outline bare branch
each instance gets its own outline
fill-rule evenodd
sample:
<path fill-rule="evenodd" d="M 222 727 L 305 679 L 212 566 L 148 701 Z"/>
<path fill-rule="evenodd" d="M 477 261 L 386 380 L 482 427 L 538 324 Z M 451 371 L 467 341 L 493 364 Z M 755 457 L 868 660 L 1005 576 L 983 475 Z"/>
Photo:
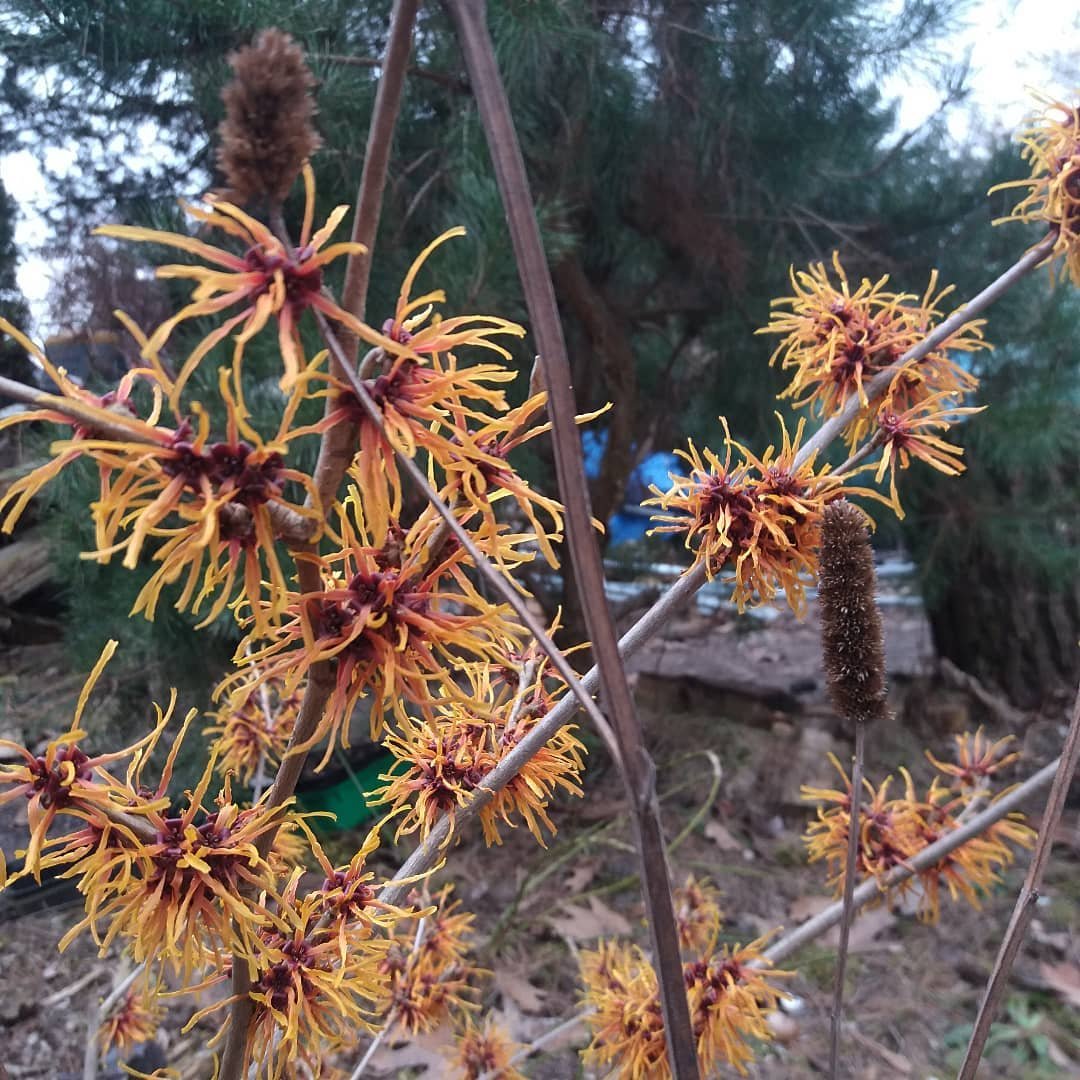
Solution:
<path fill-rule="evenodd" d="M 1078 690 L 1057 771 L 1042 817 L 1036 847 L 999 950 L 958 1076 L 958 1080 L 974 1080 L 989 1032 L 1005 992 L 1009 975 L 1033 915 L 1042 881 L 1065 805 L 1066 799 L 1080 759 L 1080 690 Z"/>

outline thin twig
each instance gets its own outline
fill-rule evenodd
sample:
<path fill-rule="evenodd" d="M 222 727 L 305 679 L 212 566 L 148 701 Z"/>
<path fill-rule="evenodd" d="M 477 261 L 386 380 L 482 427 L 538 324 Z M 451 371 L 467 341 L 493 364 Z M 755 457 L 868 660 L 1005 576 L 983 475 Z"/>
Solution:
<path fill-rule="evenodd" d="M 261 745 L 252 787 L 252 802 L 257 804 L 266 786 L 267 780 L 265 767 L 266 763 L 266 747 Z M 274 730 L 274 719 L 270 705 L 269 692 L 265 681 L 259 683 L 257 692 L 263 717 L 264 727 L 268 735 Z M 250 645 L 245 642 L 245 655 L 256 676 L 258 675 L 258 667 L 252 659 Z"/>
<path fill-rule="evenodd" d="M 87 1039 L 84 1049 L 83 1080 L 95 1080 L 100 1056 L 98 1049 L 98 1033 L 101 1025 L 108 1016 L 110 1011 L 139 976 L 146 968 L 145 961 L 136 966 L 127 976 L 118 983 L 97 1007 L 91 1007 Z"/>
<path fill-rule="evenodd" d="M 1065 805 L 1066 799 L 1080 759 L 1080 690 L 1078 690 L 1060 759 L 1061 764 L 1055 776 L 1041 820 L 1037 843 L 1026 875 L 997 955 L 957 1080 L 974 1080 L 987 1038 L 1006 989 L 1008 977 L 1034 913 L 1042 881 Z"/>
<path fill-rule="evenodd" d="M 860 843 L 860 825 L 859 816 L 861 799 L 865 741 L 865 723 L 856 720 L 854 758 L 851 781 L 851 804 L 849 816 L 847 855 L 843 888 L 842 909 L 835 975 L 834 993 L 830 1026 L 830 1056 L 829 1075 L 832 1080 L 837 1080 L 839 1067 L 840 1034 L 843 1011 L 844 986 L 851 926 L 855 910 L 853 901 Z"/>

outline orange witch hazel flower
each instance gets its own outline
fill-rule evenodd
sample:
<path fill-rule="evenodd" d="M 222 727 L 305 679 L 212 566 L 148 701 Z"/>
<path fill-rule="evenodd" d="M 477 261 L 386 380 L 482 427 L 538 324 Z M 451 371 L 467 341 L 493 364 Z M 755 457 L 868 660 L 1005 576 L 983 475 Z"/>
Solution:
<path fill-rule="evenodd" d="M 126 991 L 104 1019 L 99 1028 L 98 1041 L 102 1056 L 114 1047 L 123 1054 L 141 1043 L 149 1041 L 155 1035 L 163 1010 L 156 1000 L 156 995 L 148 984 L 141 986 L 132 986 Z"/>
<path fill-rule="evenodd" d="M 671 475 L 673 485 L 666 493 L 653 485 L 653 495 L 643 505 L 656 505 L 668 513 L 654 514 L 652 533 L 686 533 L 685 545 L 704 566 L 710 579 L 726 571 L 734 575 L 733 599 L 742 611 L 748 605 L 769 602 L 781 588 L 797 615 L 806 611 L 805 586 L 816 571 L 815 549 L 819 546 L 822 515 L 826 502 L 852 494 L 881 498 L 871 490 L 846 487 L 843 480 L 831 474 L 829 466 L 815 467 L 816 454 L 797 466 L 796 461 L 805 423 L 801 420 L 792 438 L 781 418 L 781 449 L 770 446 L 760 458 L 731 438 L 725 418 L 720 418 L 726 440 L 724 458 L 707 449 L 700 453 L 691 442 L 688 451 L 676 451 L 691 467 L 690 476 Z M 733 450 L 740 458 L 733 462 Z"/>
<path fill-rule="evenodd" d="M 22 757 L 22 763 L 0 764 L 0 805 L 22 798 L 26 798 L 30 840 L 24 855 L 23 874 L 32 874 L 40 884 L 41 868 L 52 864 L 49 858 L 42 859 L 49 831 L 58 815 L 65 814 L 104 824 L 111 814 L 129 810 L 118 797 L 118 788 L 104 766 L 139 753 L 155 741 L 155 732 L 123 751 L 91 757 L 79 746 L 88 733 L 79 726 L 90 696 L 115 650 L 117 642 L 109 641 L 80 691 L 71 728 L 48 744 L 43 754 L 35 755 L 16 743 L 0 739 L 0 745 Z M 7 884 L 13 883 L 20 874 L 7 879 Z"/>
<path fill-rule="evenodd" d="M 1016 740 L 1013 734 L 991 742 L 985 735 L 981 726 L 975 733 L 965 732 L 955 736 L 956 748 L 956 762 L 939 761 L 929 750 L 925 751 L 926 758 L 940 773 L 952 778 L 951 784 L 962 791 L 985 788 L 989 779 L 1019 759 L 1021 755 L 1016 751 L 1005 752 Z"/>
<path fill-rule="evenodd" d="M 461 697 L 453 672 L 467 662 L 494 658 L 518 639 L 518 632 L 508 620 L 508 607 L 488 603 L 464 577 L 453 578 L 450 568 L 465 561 L 465 552 L 457 546 L 430 559 L 427 544 L 434 522 L 423 514 L 404 535 L 392 534 L 375 543 L 367 528 L 361 495 L 354 487 L 338 510 L 341 550 L 317 559 L 324 589 L 303 595 L 288 593 L 288 617 L 274 640 L 245 656 L 242 645 L 236 662 L 252 661 L 261 667 L 262 677 L 282 677 L 286 694 L 291 694 L 314 662 L 336 659 L 335 687 L 320 725 L 300 751 L 329 735 L 324 765 L 339 739 L 348 746 L 346 721 L 360 697 L 372 693 L 371 737 L 380 736 L 388 706 L 403 724 L 409 722 L 408 705 L 430 712 L 439 687 L 449 697 Z M 219 695 L 232 684 L 228 679 L 218 689 Z M 234 679 L 246 679 L 242 671 Z"/>
<path fill-rule="evenodd" d="M 297 867 L 264 924 L 254 936 L 248 962 L 253 974 L 249 995 L 254 1007 L 244 1041 L 244 1076 L 252 1065 L 260 1077 L 277 1080 L 299 1075 L 295 1067 L 302 1062 L 312 1075 L 323 1076 L 322 1055 L 355 1043 L 358 1034 L 372 1031 L 382 988 L 382 966 L 391 946 L 385 934 L 372 934 L 369 925 L 355 924 L 347 930 L 347 948 L 341 948 L 338 926 L 322 918 L 322 894 L 296 895 L 304 870 Z M 236 996 L 224 998 L 193 1014 L 185 1029 L 233 1004 Z M 232 1009 L 209 1046 L 220 1046 L 238 1013 Z M 193 991 L 198 991 L 229 979 L 229 970 L 219 970 Z"/>
<path fill-rule="evenodd" d="M 54 385 L 56 405 L 77 406 L 84 418 L 76 420 L 66 412 L 48 406 L 17 412 L 0 419 L 0 430 L 18 424 L 44 421 L 63 425 L 72 429 L 71 440 L 54 445 L 51 460 L 14 481 L 0 497 L 0 527 L 4 533 L 11 533 L 32 497 L 73 462 L 84 456 L 92 456 L 88 444 L 102 438 L 101 429 L 94 426 L 95 419 L 113 429 L 129 432 L 133 443 L 144 451 L 167 442 L 169 433 L 155 427 L 161 410 L 161 389 L 150 369 L 130 369 L 121 379 L 116 390 L 100 396 L 86 390 L 71 379 L 64 369 L 55 367 L 40 348 L 5 319 L 0 318 L 0 331 L 13 338 Z M 137 418 L 132 396 L 136 381 L 143 378 L 152 386 L 154 401 L 150 415 L 144 420 Z M 106 470 L 103 465 L 103 485 Z"/>
<path fill-rule="evenodd" d="M 238 365 L 219 372 L 219 389 L 226 408 L 225 439 L 211 442 L 208 416 L 197 407 L 198 428 L 184 420 L 163 446 L 151 452 L 116 451 L 109 444 L 92 444 L 99 461 L 115 470 L 94 507 L 98 549 L 83 556 L 105 562 L 122 550 L 126 567 L 134 569 L 148 537 L 164 538 L 153 557 L 159 565 L 137 597 L 132 613 L 153 619 L 163 588 L 181 578 L 185 582 L 174 607 L 199 613 L 205 601 L 211 601 L 200 626 L 208 625 L 241 595 L 253 609 L 260 633 L 267 634 L 281 616 L 287 587 L 276 551 L 272 510 L 287 512 L 317 529 L 321 521 L 318 495 L 310 476 L 285 465 L 285 454 L 298 398 L 295 394 L 284 408 L 276 438 L 266 443 L 248 421 Z M 297 484 L 313 505 L 290 501 L 285 492 L 288 484 Z M 173 512 L 180 519 L 175 525 L 166 521 Z"/>
<path fill-rule="evenodd" d="M 784 335 L 769 361 L 793 372 L 791 381 L 780 397 L 795 399 L 795 408 L 807 406 L 817 415 L 828 417 L 837 414 L 851 397 L 857 397 L 863 411 L 846 430 L 851 448 L 861 440 L 871 418 L 865 384 L 874 376 L 896 364 L 906 352 L 923 339 L 943 313 L 939 306 L 953 287 L 938 290 L 937 273 L 933 272 L 923 296 L 887 291 L 888 274 L 873 283 L 864 278 L 854 291 L 836 253 L 832 262 L 840 287 L 834 286 L 823 263 L 813 264 L 808 271 L 791 272 L 794 295 L 774 300 L 771 322 L 757 333 Z M 950 351 L 970 352 L 987 347 L 982 337 L 982 321 L 974 320 L 964 324 L 941 348 L 897 371 L 884 398 L 891 411 L 902 411 L 933 394 L 959 396 L 975 388 L 977 380 L 948 357 Z"/>
<path fill-rule="evenodd" d="M 218 768 L 222 774 L 234 772 L 242 784 L 250 784 L 261 763 L 268 772 L 276 768 L 285 753 L 301 705 L 302 687 L 289 694 L 285 693 L 283 679 L 276 677 L 259 682 L 257 669 L 249 665 L 249 679 L 235 686 L 220 709 L 209 715 L 216 723 L 204 729 L 204 735 L 217 736 L 212 745 L 217 756 Z"/>
<path fill-rule="evenodd" d="M 1014 188 L 1028 188 L 1027 194 L 1013 209 L 1009 215 L 994 222 L 998 224 L 1007 221 L 1040 222 L 1047 225 L 1055 239 L 1053 255 L 1064 257 L 1065 270 L 1076 284 L 1080 284 L 1080 99 L 1071 105 L 1036 94 L 1037 100 L 1044 106 L 1043 111 L 1032 118 L 1029 127 L 1019 136 L 1024 148 L 1021 156 L 1031 165 L 1030 177 L 996 185 L 991 192 Z"/>
<path fill-rule="evenodd" d="M 911 776 L 901 768 L 905 792 L 898 798 L 889 798 L 890 776 L 877 788 L 864 779 L 865 797 L 860 807 L 860 839 L 857 868 L 860 875 L 875 878 L 883 887 L 887 875 L 898 866 L 906 866 L 915 855 L 960 826 L 959 815 L 970 803 L 987 798 L 987 787 L 965 782 L 977 776 L 985 780 L 999 765 L 994 764 L 1004 741 L 988 745 L 979 735 L 957 739 L 961 761 L 954 767 L 930 758 L 937 768 L 958 781 L 952 789 L 940 786 L 936 778 L 923 799 L 918 798 Z M 999 871 L 1013 860 L 1013 846 L 1030 847 L 1036 834 L 1023 823 L 1023 814 L 1010 814 L 914 877 L 891 888 L 900 897 L 918 890 L 918 915 L 924 922 L 938 921 L 941 892 L 943 886 L 954 900 L 963 898 L 978 909 L 980 896 L 999 880 Z M 843 889 L 851 803 L 851 784 L 839 761 L 829 756 L 843 780 L 843 791 L 803 787 L 803 797 L 821 803 L 805 835 L 810 861 L 825 860 L 830 870 L 829 882 L 839 896 Z"/>
<path fill-rule="evenodd" d="M 384 982 L 381 1002 L 388 1022 L 412 1035 L 436 1029 L 453 1010 L 476 1008 L 471 999 L 476 993 L 468 981 L 477 971 L 468 959 L 473 915 L 459 910 L 459 902 L 449 900 L 453 887 L 447 885 L 433 899 L 434 908 L 426 903 L 411 921 L 401 921 L 394 927 L 393 942 L 380 966 Z"/>
<path fill-rule="evenodd" d="M 446 842 L 453 838 L 456 813 L 504 756 L 534 728 L 553 705 L 557 694 L 545 688 L 543 670 L 539 671 L 521 698 L 496 700 L 486 678 L 480 678 L 477 703 L 444 702 L 422 723 L 403 723 L 398 731 L 389 732 L 382 743 L 397 759 L 389 772 L 380 777 L 386 785 L 371 794 L 377 803 L 390 803 L 392 815 L 401 814 L 396 837 L 416 831 L 424 839 L 441 818 L 448 815 L 451 828 Z M 519 815 L 538 842 L 545 847 L 544 830 L 553 835 L 556 830 L 546 810 L 558 789 L 581 797 L 580 777 L 584 767 L 585 746 L 564 726 L 533 756 L 523 764 L 517 775 L 482 807 L 479 816 L 486 844 L 501 844 L 500 823 L 513 828 Z"/>
<path fill-rule="evenodd" d="M 982 412 L 981 408 L 967 408 L 950 407 L 944 402 L 949 395 L 935 394 L 920 401 L 909 409 L 899 413 L 892 411 L 889 405 L 882 406 L 877 415 L 878 439 L 883 448 L 875 478 L 879 484 L 888 472 L 890 484 L 890 502 L 898 517 L 904 518 L 896 487 L 897 469 L 906 469 L 914 457 L 947 475 L 958 475 L 966 469 L 962 461 L 963 448 L 944 441 L 936 432 L 944 431 L 966 416 Z"/>
<path fill-rule="evenodd" d="M 581 969 L 585 1004 L 592 1010 L 586 1018 L 594 1037 L 582 1055 L 586 1062 L 621 1077 L 651 1077 L 667 1080 L 672 1076 L 665 1042 L 663 1018 L 655 972 L 638 946 L 603 940 L 597 949 L 581 953 Z M 728 1064 L 743 1076 L 753 1056 L 748 1040 L 768 1040 L 772 1037 L 765 1018 L 785 995 L 769 981 L 792 973 L 769 969 L 762 955 L 765 938 L 743 946 L 726 947 L 718 953 L 684 965 L 684 975 L 699 1060 L 704 1073 L 710 1074 L 717 1064 Z"/>
<path fill-rule="evenodd" d="M 175 381 L 169 385 L 169 398 L 176 409 L 182 390 L 201 360 L 235 329 L 234 359 L 240 359 L 246 343 L 275 318 L 284 370 L 280 385 L 287 390 L 297 381 L 303 364 L 298 322 L 305 309 L 314 308 L 343 325 L 368 344 L 380 346 L 392 355 L 409 353 L 397 341 L 372 329 L 335 303 L 322 289 L 324 267 L 340 256 L 364 253 L 364 246 L 348 241 L 325 246 L 350 208 L 337 206 L 321 229 L 313 231 L 315 188 L 311 165 L 304 164 L 303 175 L 306 197 L 304 220 L 298 243 L 294 247 L 236 206 L 208 195 L 208 210 L 183 203 L 186 212 L 196 220 L 239 241 L 245 251 L 240 255 L 211 245 L 192 236 L 124 225 L 100 226 L 94 233 L 121 239 L 162 244 L 204 259 L 209 265 L 169 265 L 158 267 L 157 277 L 193 280 L 192 302 L 157 328 L 149 338 L 143 353 L 151 363 L 160 366 L 156 358 L 177 326 L 188 320 L 243 306 L 207 335 L 187 357 Z"/>
<path fill-rule="evenodd" d="M 346 421 L 359 428 L 359 450 L 352 472 L 365 496 L 366 514 L 374 532 L 381 535 L 400 514 L 402 492 L 395 451 L 414 457 L 425 450 L 435 466 L 500 469 L 504 463 L 498 456 L 481 449 L 470 429 L 472 422 L 486 423 L 509 410 L 502 387 L 517 377 L 500 362 L 461 365 L 454 351 L 465 347 L 487 349 L 504 361 L 512 356 L 496 338 L 525 336 L 522 326 L 496 316 L 474 315 L 444 317 L 434 312 L 434 304 L 446 302 L 442 289 L 411 297 L 416 277 L 431 254 L 447 239 L 466 234 L 463 228 L 454 228 L 441 235 L 424 249 L 406 273 L 393 318 L 387 320 L 382 331 L 399 344 L 397 354 L 375 354 L 381 365 L 363 384 L 381 414 L 382 430 L 372 422 L 349 385 L 334 376 L 326 376 L 326 389 L 311 394 L 332 399 L 324 419 L 296 433 L 321 432 Z"/>
<path fill-rule="evenodd" d="M 454 1071 L 453 1075 L 461 1080 L 479 1080 L 483 1077 L 493 1080 L 525 1080 L 524 1075 L 511 1065 L 514 1055 L 523 1048 L 510 1037 L 491 1015 L 487 1016 L 482 1025 L 476 1023 L 472 1016 L 466 1015 L 460 1032 L 457 1036 L 455 1051 L 449 1063 Z"/>

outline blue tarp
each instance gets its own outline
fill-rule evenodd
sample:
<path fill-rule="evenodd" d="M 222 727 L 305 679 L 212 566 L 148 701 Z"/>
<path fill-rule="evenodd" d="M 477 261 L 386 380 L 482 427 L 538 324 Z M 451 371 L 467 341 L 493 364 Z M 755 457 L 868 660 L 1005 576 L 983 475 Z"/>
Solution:
<path fill-rule="evenodd" d="M 650 524 L 650 512 L 640 507 L 641 501 L 648 497 L 650 484 L 664 490 L 670 486 L 669 473 L 679 471 L 679 460 L 673 453 L 657 452 L 646 456 L 630 476 L 623 505 L 608 522 L 609 544 L 612 548 L 622 543 L 643 539 Z M 588 429 L 581 434 L 586 475 L 592 480 L 598 476 L 608 436 L 607 430 Z"/>

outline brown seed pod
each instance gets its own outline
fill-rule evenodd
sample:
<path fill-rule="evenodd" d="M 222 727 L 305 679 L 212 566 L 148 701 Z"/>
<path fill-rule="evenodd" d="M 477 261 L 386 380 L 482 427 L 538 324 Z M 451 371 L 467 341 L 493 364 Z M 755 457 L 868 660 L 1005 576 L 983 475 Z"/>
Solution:
<path fill-rule="evenodd" d="M 311 93 L 316 81 L 306 63 L 304 51 L 289 34 L 273 28 L 260 32 L 251 44 L 228 57 L 235 76 L 221 92 L 227 113 L 219 128 L 218 164 L 226 180 L 231 200 L 245 205 L 264 197 L 272 204 L 280 204 L 292 186 L 304 162 L 322 145 L 312 123 L 317 108 Z"/>
<path fill-rule="evenodd" d="M 885 680 L 885 658 L 881 620 L 875 597 L 875 577 L 872 550 L 863 513 L 844 499 L 828 504 L 824 512 L 819 573 L 819 587 L 824 665 L 831 696 L 836 710 L 851 724 L 866 723 L 884 717 L 886 711 Z"/>

